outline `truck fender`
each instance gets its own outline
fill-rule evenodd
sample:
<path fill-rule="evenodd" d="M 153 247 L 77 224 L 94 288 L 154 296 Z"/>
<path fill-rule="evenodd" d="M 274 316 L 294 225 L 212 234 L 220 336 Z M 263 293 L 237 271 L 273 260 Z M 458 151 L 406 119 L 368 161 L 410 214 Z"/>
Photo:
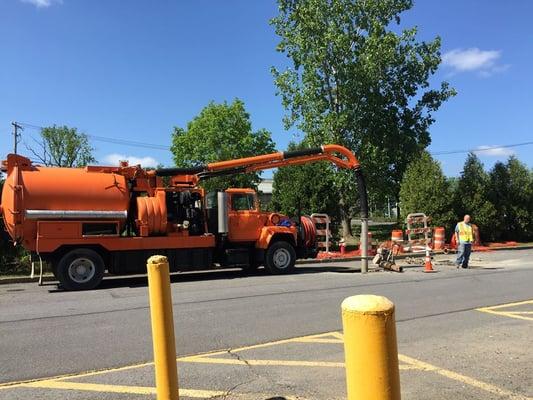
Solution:
<path fill-rule="evenodd" d="M 270 243 L 278 239 L 281 239 L 289 242 L 294 246 L 296 242 L 296 232 L 294 228 L 292 229 L 288 227 L 280 226 L 266 226 L 261 229 L 261 233 L 259 238 L 256 242 L 255 247 L 261 249 L 266 249 L 269 247 Z"/>

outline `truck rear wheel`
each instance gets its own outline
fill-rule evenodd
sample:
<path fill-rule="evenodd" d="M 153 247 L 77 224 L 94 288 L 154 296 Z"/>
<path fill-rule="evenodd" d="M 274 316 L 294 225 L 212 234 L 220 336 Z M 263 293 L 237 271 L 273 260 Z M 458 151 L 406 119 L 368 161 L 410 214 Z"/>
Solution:
<path fill-rule="evenodd" d="M 296 259 L 296 253 L 294 247 L 289 243 L 285 241 L 277 241 L 270 245 L 265 256 L 265 266 L 268 271 L 273 274 L 286 274 L 294 271 Z"/>
<path fill-rule="evenodd" d="M 79 249 L 71 250 L 61 257 L 57 265 L 57 277 L 62 287 L 67 290 L 87 290 L 92 289 L 99 285 L 103 277 L 105 268 L 102 257 L 95 251 L 91 249 L 81 248 Z"/>

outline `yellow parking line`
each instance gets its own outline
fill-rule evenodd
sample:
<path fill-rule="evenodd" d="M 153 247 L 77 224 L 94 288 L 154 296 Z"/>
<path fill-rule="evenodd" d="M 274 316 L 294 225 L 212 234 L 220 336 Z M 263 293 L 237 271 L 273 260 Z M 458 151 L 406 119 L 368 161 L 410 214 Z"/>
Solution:
<path fill-rule="evenodd" d="M 153 362 L 149 362 L 145 363 L 141 363 L 129 365 L 121 367 L 103 369 L 99 370 L 94 370 L 81 373 L 76 373 L 59 375 L 48 377 L 27 380 L 7 382 L 5 383 L 0 383 L 0 390 L 7 389 L 33 383 L 46 381 L 51 380 L 63 380 L 102 374 L 123 371 L 132 369 L 141 368 L 147 366 L 153 365 Z"/>
<path fill-rule="evenodd" d="M 513 314 L 533 314 L 533 311 L 509 311 L 506 313 Z"/>
<path fill-rule="evenodd" d="M 19 387 L 47 388 L 110 392 L 118 393 L 149 394 L 155 393 L 155 388 L 145 387 L 80 383 L 66 380 L 71 379 L 122 371 L 154 365 L 152 361 L 133 365 L 96 371 L 89 371 L 84 373 L 64 375 L 51 378 L 45 378 L 29 381 L 13 382 L 0 384 L 0 389 Z M 249 359 L 243 360 L 232 358 L 218 358 L 213 356 L 227 354 L 229 350 L 220 350 L 211 352 L 177 358 L 178 362 L 265 366 L 325 367 L 341 368 L 345 366 L 343 362 L 310 361 L 296 360 L 265 360 Z M 533 400 L 533 398 L 529 398 L 498 387 L 452 371 L 444 369 L 416 359 L 400 354 L 398 359 L 403 363 L 399 366 L 401 370 L 418 370 L 431 371 L 443 376 L 486 391 L 495 394 L 507 397 L 514 400 Z M 235 353 L 244 351 L 289 343 L 342 343 L 343 335 L 338 331 L 280 340 L 237 348 L 230 351 Z M 221 391 L 208 391 L 188 389 L 181 389 L 180 393 L 185 397 L 207 397 L 220 396 L 228 393 Z M 533 300 L 523 302 L 513 303 L 497 306 L 498 308 L 533 303 Z M 489 307 L 478 310 L 500 315 L 506 312 L 502 311 L 493 311 Z M 511 314 L 511 316 L 529 320 L 530 318 L 517 314 Z"/>
<path fill-rule="evenodd" d="M 242 352 L 242 351 L 279 345 L 283 344 L 296 342 L 300 340 L 319 338 L 331 335 L 335 332 L 328 332 L 326 333 L 317 334 L 285 339 L 246 346 L 241 347 L 233 349 L 230 349 L 219 350 L 211 352 L 201 353 L 195 356 L 201 357 L 204 356 L 219 355 L 227 353 L 230 350 L 233 352 Z M 179 358 L 177 360 L 181 362 L 182 358 Z M 184 358 L 189 358 L 188 356 Z"/>
<path fill-rule="evenodd" d="M 513 318 L 525 320 L 529 321 L 533 321 L 533 318 L 531 317 L 524 316 L 509 312 L 500 312 L 498 313 L 494 313 L 492 314 L 497 314 L 508 317 Z"/>
<path fill-rule="evenodd" d="M 53 380 L 45 380 L 47 381 L 34 382 L 23 384 L 22 387 L 51 389 L 70 390 L 99 392 L 114 393 L 131 394 L 152 395 L 156 393 L 156 387 L 129 386 L 72 382 L 68 382 Z M 182 397 L 199 398 L 210 398 L 226 396 L 230 393 L 226 391 L 200 390 L 194 389 L 180 389 L 178 394 Z M 248 398 L 269 397 L 268 395 L 255 393 L 232 393 L 232 396 L 239 398 Z M 289 396 L 285 396 L 286 399 L 296 400 L 298 397 Z"/>
<path fill-rule="evenodd" d="M 62 380 L 73 379 L 79 377 L 85 377 L 105 374 L 108 373 L 124 371 L 126 370 L 140 368 L 153 365 L 153 362 L 145 362 L 121 367 L 95 370 L 79 373 L 67 374 L 28 380 L 16 381 L 0 383 L 0 390 L 10 388 L 17 387 L 27 383 L 37 382 L 41 382 L 49 380 Z M 310 335 L 299 337 L 280 340 L 242 347 L 234 349 L 227 349 L 201 353 L 192 356 L 188 356 L 177 358 L 178 362 L 185 360 L 188 360 L 192 357 L 199 357 L 225 354 L 230 350 L 235 352 L 289 343 L 304 339 L 322 338 L 328 336 L 336 336 L 337 332 L 327 332 L 323 333 Z"/>
<path fill-rule="evenodd" d="M 524 301 L 509 303 L 493 306 L 477 308 L 477 311 L 483 312 L 495 315 L 524 320 L 533 321 L 533 318 L 525 315 L 533 314 L 533 311 L 523 310 L 525 311 L 515 310 L 504 310 L 507 308 L 529 304 L 533 305 L 533 300 L 526 300 Z"/>
<path fill-rule="evenodd" d="M 532 321 L 533 319 L 532 317 L 523 316 L 518 314 L 512 313 L 514 312 L 496 311 L 495 311 L 491 309 L 485 308 L 483 309 L 477 309 L 477 312 L 478 311 L 490 314 L 501 316 L 512 318 L 521 319 L 523 320 Z"/>
<path fill-rule="evenodd" d="M 69 382 L 53 380 L 48 380 L 46 381 L 34 382 L 21 385 L 23 387 L 35 388 L 58 389 L 103 392 L 118 393 L 139 394 L 146 395 L 155 394 L 156 392 L 154 387 L 129 386 L 101 384 L 87 383 Z"/>
<path fill-rule="evenodd" d="M 292 342 L 299 343 L 343 343 L 343 341 L 339 339 L 319 338 L 304 338 L 300 339 L 297 339 Z"/>
<path fill-rule="evenodd" d="M 518 394 L 513 392 L 479 380 L 466 376 L 453 371 L 441 368 L 405 355 L 399 355 L 399 360 L 417 367 L 420 369 L 427 371 L 431 371 L 450 379 L 472 386 L 490 393 L 498 395 L 513 400 L 533 400 L 533 398 Z"/>
<path fill-rule="evenodd" d="M 502 304 L 494 306 L 478 308 L 477 310 L 490 309 L 494 310 L 497 309 L 510 307 L 522 305 L 527 304 L 533 304 L 533 299 L 529 300 L 528 300 L 517 302 Z"/>
<path fill-rule="evenodd" d="M 309 361 L 291 360 L 282 360 L 260 359 L 246 359 L 246 361 L 237 359 L 223 358 L 199 357 L 192 357 L 187 359 L 181 359 L 180 361 L 184 362 L 212 364 L 248 365 L 255 366 L 293 366 L 316 367 L 344 367 L 344 363 L 340 362 Z"/>
<path fill-rule="evenodd" d="M 244 360 L 232 358 L 218 358 L 202 356 L 203 357 L 193 356 L 194 357 L 183 358 L 179 361 L 184 362 L 196 363 L 215 364 L 242 365 L 261 366 L 285 366 L 308 367 L 323 367 L 344 368 L 345 364 L 341 362 L 312 361 L 296 360 L 282 360 L 260 359 L 248 359 Z M 402 370 L 411 370 L 420 369 L 419 367 L 412 365 L 407 365 L 403 364 L 398 367 Z"/>
<path fill-rule="evenodd" d="M 342 333 L 340 332 L 331 332 L 330 335 L 337 338 L 341 340 L 344 340 L 344 337 Z"/>

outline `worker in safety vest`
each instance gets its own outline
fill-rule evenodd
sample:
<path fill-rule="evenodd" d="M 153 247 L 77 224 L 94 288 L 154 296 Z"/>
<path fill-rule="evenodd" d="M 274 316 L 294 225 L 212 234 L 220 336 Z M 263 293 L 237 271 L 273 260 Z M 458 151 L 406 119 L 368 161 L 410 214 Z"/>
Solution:
<path fill-rule="evenodd" d="M 457 268 L 461 267 L 464 268 L 468 268 L 468 264 L 470 255 L 474 241 L 474 229 L 470 223 L 470 219 L 471 219 L 469 215 L 465 215 L 463 221 L 457 224 L 455 230 L 455 237 L 458 251 L 457 255 L 456 264 Z"/>

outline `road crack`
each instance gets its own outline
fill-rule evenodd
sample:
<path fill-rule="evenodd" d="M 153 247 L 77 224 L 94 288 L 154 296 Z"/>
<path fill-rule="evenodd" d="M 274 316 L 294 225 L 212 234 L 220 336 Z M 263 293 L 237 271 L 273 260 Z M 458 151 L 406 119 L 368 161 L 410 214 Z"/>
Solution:
<path fill-rule="evenodd" d="M 238 387 L 248 383 L 252 383 L 258 380 L 263 379 L 267 381 L 268 385 L 272 388 L 274 388 L 292 391 L 295 388 L 290 385 L 286 384 L 281 384 L 274 380 L 268 375 L 262 375 L 258 372 L 254 366 L 250 364 L 246 358 L 228 348 L 227 354 L 246 365 L 255 377 L 255 379 L 239 384 L 230 389 L 222 399 L 226 400 L 228 395 Z M 287 398 L 283 396 L 274 396 L 267 399 L 268 400 L 286 400 Z M 298 396 L 292 396 L 289 398 L 301 398 Z"/>

